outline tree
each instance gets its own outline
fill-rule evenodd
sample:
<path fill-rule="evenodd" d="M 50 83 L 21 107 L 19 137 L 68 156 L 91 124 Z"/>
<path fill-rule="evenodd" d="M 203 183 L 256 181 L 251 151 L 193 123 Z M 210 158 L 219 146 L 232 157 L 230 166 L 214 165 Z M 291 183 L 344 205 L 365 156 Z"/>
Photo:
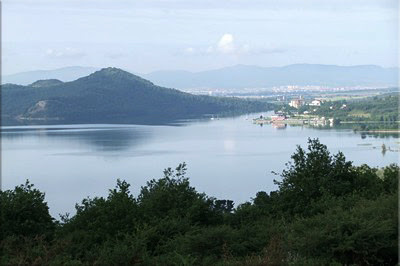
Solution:
<path fill-rule="evenodd" d="M 13 190 L 0 191 L 0 240 L 10 236 L 20 236 L 27 237 L 44 236 L 49 237 L 53 234 L 55 227 L 54 219 L 50 216 L 48 205 L 44 200 L 45 198 L 45 194 L 34 188 L 34 186 L 27 180 L 25 184 L 18 186 Z"/>
<path fill-rule="evenodd" d="M 313 210 L 307 208 L 311 203 L 317 201 L 325 194 L 329 194 L 337 196 L 349 193 L 355 189 L 356 172 L 351 162 L 347 161 L 341 152 L 333 156 L 329 152 L 326 145 L 321 144 L 318 139 L 308 139 L 308 152 L 298 146 L 296 151 L 292 156 L 292 162 L 287 163 L 287 168 L 281 174 L 283 180 L 274 182 L 279 186 L 279 198 L 281 209 L 293 214 L 306 214 Z"/>
<path fill-rule="evenodd" d="M 359 199 L 355 204 L 354 203 L 354 198 L 350 197 L 344 201 L 352 201 L 349 204 L 354 204 L 352 208 L 344 208 L 340 206 L 331 205 L 324 213 L 304 218 L 298 219 L 287 228 L 288 241 L 292 252 L 306 258 L 313 258 L 324 259 L 325 263 L 318 263 L 318 265 L 329 265 L 333 262 L 339 262 L 340 265 L 397 265 L 398 259 L 398 197 L 395 193 L 390 195 L 383 195 L 374 200 Z M 304 263 L 293 263 L 302 265 Z"/>
<path fill-rule="evenodd" d="M 174 170 L 168 168 L 164 170 L 164 178 L 149 181 L 146 186 L 142 187 L 141 191 L 138 197 L 138 202 L 144 215 L 146 221 L 152 222 L 151 221 L 165 217 L 187 218 L 194 223 L 205 224 L 212 223 L 215 218 L 218 218 L 219 214 L 213 207 L 213 199 L 208 197 L 204 194 L 197 192 L 194 187 L 190 186 L 189 180 L 186 176 L 186 164 L 182 163 Z"/>
<path fill-rule="evenodd" d="M 386 192 L 393 193 L 398 191 L 399 189 L 399 174 L 400 170 L 399 166 L 395 164 L 391 164 L 383 169 L 383 186 Z"/>

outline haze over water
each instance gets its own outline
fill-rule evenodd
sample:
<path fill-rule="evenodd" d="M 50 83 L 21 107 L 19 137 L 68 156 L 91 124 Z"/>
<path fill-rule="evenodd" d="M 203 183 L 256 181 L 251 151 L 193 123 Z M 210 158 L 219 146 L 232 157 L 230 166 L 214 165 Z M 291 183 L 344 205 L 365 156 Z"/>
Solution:
<path fill-rule="evenodd" d="M 301 127 L 288 127 L 284 129 L 278 129 L 268 125 L 261 127 L 252 123 L 251 119 L 258 115 L 245 116 L 212 120 L 189 121 L 176 125 L 154 126 L 132 125 L 86 125 L 2 127 L 2 167 L 3 189 L 8 189 L 25 182 L 27 178 L 38 188 L 46 193 L 46 198 L 53 216 L 67 212 L 74 213 L 74 205 L 85 197 L 106 196 L 109 189 L 115 187 L 117 178 L 124 179 L 132 185 L 131 190 L 136 196 L 140 188 L 153 178 L 160 178 L 164 168 L 175 167 L 182 162 L 186 162 L 188 166 L 188 175 L 192 185 L 199 191 L 221 199 L 233 199 L 237 205 L 251 199 L 259 191 L 269 191 L 277 189 L 272 180 L 280 178 L 270 172 L 281 172 L 299 144 L 305 149 L 308 138 L 319 138 L 322 143 L 327 145 L 331 153 L 343 152 L 348 160 L 353 160 L 355 165 L 366 164 L 373 166 L 383 166 L 398 162 L 398 152 L 388 151 L 383 155 L 380 147 L 383 143 L 392 149 L 398 149 L 399 144 L 398 139 L 390 136 L 384 138 L 368 137 L 364 138 L 350 130 L 320 130 Z"/>

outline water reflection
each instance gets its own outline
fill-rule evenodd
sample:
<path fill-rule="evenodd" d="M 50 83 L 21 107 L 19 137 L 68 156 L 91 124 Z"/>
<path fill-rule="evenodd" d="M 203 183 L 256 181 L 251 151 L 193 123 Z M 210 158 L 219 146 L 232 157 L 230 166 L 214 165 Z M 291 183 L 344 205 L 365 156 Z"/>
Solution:
<path fill-rule="evenodd" d="M 397 129 L 393 129 L 378 131 L 380 130 L 363 131 L 355 130 L 353 126 L 357 124 L 352 124 L 351 126 L 347 125 L 342 125 L 330 127 L 331 126 L 316 126 L 300 125 L 296 125 L 292 124 L 294 125 L 290 125 L 290 127 L 304 127 L 316 130 L 321 130 L 330 131 L 335 130 L 348 131 L 352 131 L 354 134 L 359 135 L 361 139 L 372 138 L 388 139 L 393 138 L 398 138 L 400 137 L 400 133 Z M 274 124 L 273 127 L 275 127 Z"/>
<path fill-rule="evenodd" d="M 49 140 L 69 142 L 80 145 L 88 145 L 96 151 L 108 152 L 109 151 L 120 151 L 127 150 L 149 140 L 152 136 L 153 133 L 150 127 L 133 126 L 131 127 L 120 127 L 116 128 L 112 127 L 84 128 L 75 128 L 71 127 L 67 128 L 44 128 L 46 127 L 23 129 L 17 128 L 7 129 L 9 128 L 2 129 L 1 136 L 2 138 L 13 141 L 18 141 L 25 138 L 41 138 Z"/>
<path fill-rule="evenodd" d="M 389 138 L 399 138 L 399 133 L 393 132 L 363 132 L 362 131 L 361 136 L 364 140 L 366 137 L 375 138 L 375 139 L 378 138 L 382 139 Z M 355 133 L 357 133 L 356 131 Z"/>
<path fill-rule="evenodd" d="M 272 127 L 276 129 L 285 129 L 287 128 L 287 124 L 281 123 L 272 123 Z"/>

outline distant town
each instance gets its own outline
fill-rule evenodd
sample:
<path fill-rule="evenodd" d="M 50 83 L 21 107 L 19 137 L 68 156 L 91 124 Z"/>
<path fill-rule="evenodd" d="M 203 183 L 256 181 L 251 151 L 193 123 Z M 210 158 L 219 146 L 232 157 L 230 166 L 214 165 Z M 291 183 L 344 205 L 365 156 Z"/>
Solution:
<path fill-rule="evenodd" d="M 256 118 L 252 121 L 256 124 L 267 124 L 272 123 L 277 128 L 284 128 L 285 126 L 276 124 L 306 124 L 314 126 L 327 126 L 333 127 L 335 122 L 334 118 L 327 118 L 323 116 L 312 115 L 310 111 L 305 111 L 301 112 L 290 110 L 285 110 L 285 106 L 280 110 L 276 111 L 274 115 L 267 117 L 261 116 L 258 118 Z M 322 99 L 314 99 L 307 103 L 301 95 L 299 98 L 293 99 L 289 101 L 288 106 L 295 109 L 299 109 L 306 105 L 312 107 L 318 107 L 325 101 Z M 341 109 L 347 108 L 347 104 L 343 104 Z M 318 111 L 314 108 L 313 111 Z M 284 102 L 284 96 L 282 100 Z"/>
<path fill-rule="evenodd" d="M 284 128 L 288 125 L 304 125 L 322 127 L 346 126 L 352 128 L 356 131 L 398 132 L 399 121 L 398 112 L 398 88 L 357 88 L 353 87 L 345 90 L 338 90 L 338 88 L 325 89 L 322 93 L 315 91 L 296 91 L 296 93 L 290 94 L 270 96 L 268 99 L 276 104 L 275 114 L 271 116 L 262 116 L 254 119 L 253 122 L 260 125 L 267 124 L 271 124 L 277 128 Z M 297 86 L 289 86 L 288 89 L 297 89 Z"/>
<path fill-rule="evenodd" d="M 186 89 L 181 90 L 190 93 L 199 95 L 220 96 L 231 96 L 247 98 L 268 98 L 272 96 L 282 97 L 290 95 L 299 95 L 313 93 L 320 93 L 325 94 L 329 93 L 340 94 L 351 92 L 364 92 L 375 93 L 381 90 L 385 90 L 392 89 L 392 87 L 382 86 L 383 87 L 371 86 L 348 86 L 344 87 L 342 86 L 338 87 L 310 85 L 306 86 L 292 85 L 285 86 L 281 86 L 258 88 L 248 88 L 238 89 L 232 88 L 228 89 L 224 88 L 208 88 Z"/>

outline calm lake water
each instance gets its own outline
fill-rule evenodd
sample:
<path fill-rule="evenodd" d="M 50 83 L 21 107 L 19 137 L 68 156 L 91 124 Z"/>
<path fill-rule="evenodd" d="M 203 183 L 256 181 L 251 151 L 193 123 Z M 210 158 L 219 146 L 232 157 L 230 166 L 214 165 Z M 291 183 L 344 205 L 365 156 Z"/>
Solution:
<path fill-rule="evenodd" d="M 246 120 L 246 116 L 203 121 L 189 121 L 177 126 L 107 125 L 30 126 L 2 128 L 2 177 L 3 189 L 12 188 L 28 179 L 38 188 L 45 192 L 52 216 L 67 212 L 74 213 L 74 205 L 85 197 L 106 196 L 109 189 L 115 186 L 118 177 L 129 182 L 135 195 L 148 180 L 161 177 L 164 168 L 177 166 L 181 162 L 186 162 L 191 183 L 199 191 L 221 199 L 233 199 L 237 205 L 251 199 L 259 190 L 269 191 L 277 189 L 272 180 L 279 178 L 270 171 L 281 172 L 299 144 L 305 148 L 308 138 L 318 138 L 334 153 L 340 150 L 357 165 L 365 163 L 371 166 L 382 166 L 398 162 L 398 152 L 388 151 L 382 155 L 381 145 L 384 144 L 393 150 L 399 148 L 399 139 L 392 136 L 382 137 L 364 137 L 349 130 L 321 130 L 299 127 L 274 128 L 270 125 L 260 126 L 252 124 L 251 118 L 256 117 L 257 113 Z"/>

